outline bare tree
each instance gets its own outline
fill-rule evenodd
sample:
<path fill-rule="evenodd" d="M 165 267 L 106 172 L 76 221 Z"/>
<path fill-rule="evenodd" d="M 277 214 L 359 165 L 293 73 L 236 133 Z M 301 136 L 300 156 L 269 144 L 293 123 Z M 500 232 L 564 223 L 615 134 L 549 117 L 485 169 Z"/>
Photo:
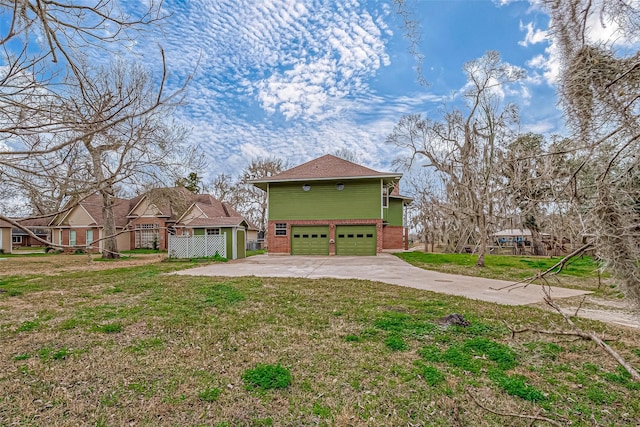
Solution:
<path fill-rule="evenodd" d="M 239 178 L 236 186 L 238 193 L 238 203 L 235 207 L 243 216 L 263 231 L 267 229 L 267 193 L 261 190 L 252 185 L 249 181 L 273 176 L 283 171 L 287 167 L 283 159 L 273 158 L 258 158 L 253 160 L 242 172 Z"/>
<path fill-rule="evenodd" d="M 91 52 L 102 51 L 104 57 L 112 56 L 134 39 L 135 33 L 162 19 L 161 2 L 152 1 L 137 6 L 137 13 L 124 13 L 117 0 L 102 0 L 92 5 L 46 0 L 0 1 L 0 8 L 11 16 L 11 23 L 0 41 L 2 59 L 6 65 L 0 71 L 0 176 L 4 185 L 33 200 L 33 213 L 40 215 L 54 215 L 65 205 L 70 210 L 70 202 L 96 191 L 103 196 L 106 239 L 104 257 L 118 256 L 111 210 L 118 184 L 145 186 L 174 172 L 178 177 L 185 172 L 178 166 L 186 162 L 171 162 L 177 154 L 192 159 L 192 148 L 177 145 L 184 135 L 183 129 L 171 121 L 171 109 L 179 100 L 180 91 L 167 95 L 165 88 L 167 74 L 164 66 L 162 76 L 154 83 L 150 76 L 140 65 L 117 62 L 107 66 L 92 66 Z M 188 164 L 188 168 L 193 170 L 198 165 Z M 164 56 L 160 49 L 163 64 Z"/>
<path fill-rule="evenodd" d="M 463 67 L 468 81 L 467 89 L 463 94 L 466 100 L 466 110 L 453 109 L 445 110 L 441 120 L 431 120 L 418 115 L 406 116 L 402 118 L 387 141 L 408 152 L 410 165 L 417 159 L 425 159 L 446 181 L 448 198 L 455 208 L 455 214 L 460 216 L 467 222 L 470 233 L 476 233 L 479 243 L 477 266 L 484 266 L 484 257 L 487 252 L 488 236 L 494 204 L 499 188 L 497 180 L 497 168 L 498 150 L 513 134 L 510 127 L 518 120 L 517 108 L 512 104 L 502 105 L 498 91 L 501 86 L 518 80 L 522 75 L 522 70 L 502 63 L 498 52 L 488 52 L 484 57 L 469 62 Z"/>
<path fill-rule="evenodd" d="M 360 156 L 357 152 L 357 151 L 347 148 L 340 148 L 333 153 L 335 156 L 348 161 L 355 163 L 361 164 L 362 160 Z"/>
<path fill-rule="evenodd" d="M 605 0 L 598 2 L 587 0 L 546 0 L 545 4 L 552 18 L 551 27 L 561 55 L 561 69 L 559 93 L 566 116 L 574 134 L 575 150 L 582 153 L 582 157 L 573 174 L 577 177 L 585 170 L 596 172 L 592 186 L 582 186 L 590 190 L 576 195 L 575 201 L 586 214 L 582 233 L 593 238 L 597 253 L 620 280 L 635 302 L 640 302 L 640 212 L 638 208 L 639 193 L 636 178 L 639 174 L 640 160 L 637 154 L 640 150 L 640 52 L 637 47 L 640 40 L 640 10 L 631 3 L 620 0 Z M 591 30 L 596 25 L 607 26 L 615 29 L 609 39 L 596 39 Z"/>
<path fill-rule="evenodd" d="M 236 208 L 239 204 L 240 191 L 239 191 L 236 183 L 231 175 L 223 173 L 212 179 L 211 183 L 205 187 L 205 191 L 209 192 L 212 196 L 221 201 L 230 204 Z"/>
<path fill-rule="evenodd" d="M 432 176 L 425 171 L 406 176 L 408 183 L 405 191 L 412 196 L 413 201 L 408 208 L 408 222 L 411 228 L 417 232 L 424 241 L 424 250 L 434 252 L 436 244 L 445 243 L 445 250 L 453 250 L 451 243 L 452 236 L 458 236 L 459 224 L 451 219 L 451 210 L 442 191 L 445 185 L 439 178 Z"/>

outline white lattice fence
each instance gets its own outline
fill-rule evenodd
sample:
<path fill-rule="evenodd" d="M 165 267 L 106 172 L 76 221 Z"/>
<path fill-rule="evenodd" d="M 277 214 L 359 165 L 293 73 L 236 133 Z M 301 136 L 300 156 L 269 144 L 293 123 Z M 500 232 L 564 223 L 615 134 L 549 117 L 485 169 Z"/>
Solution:
<path fill-rule="evenodd" d="M 168 242 L 168 251 L 169 257 L 176 258 L 190 258 L 211 257 L 217 254 L 222 257 L 227 257 L 226 250 L 226 233 L 219 235 L 198 235 L 194 236 L 180 235 L 170 235 Z"/>

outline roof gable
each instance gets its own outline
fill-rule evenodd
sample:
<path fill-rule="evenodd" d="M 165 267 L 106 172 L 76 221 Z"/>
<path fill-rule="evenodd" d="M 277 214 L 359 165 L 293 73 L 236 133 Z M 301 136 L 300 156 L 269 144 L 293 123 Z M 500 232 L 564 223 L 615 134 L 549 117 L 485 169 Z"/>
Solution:
<path fill-rule="evenodd" d="M 273 176 L 251 181 L 253 184 L 275 182 L 340 179 L 375 178 L 387 178 L 400 179 L 403 174 L 392 172 L 380 172 L 328 154 L 277 174 Z"/>

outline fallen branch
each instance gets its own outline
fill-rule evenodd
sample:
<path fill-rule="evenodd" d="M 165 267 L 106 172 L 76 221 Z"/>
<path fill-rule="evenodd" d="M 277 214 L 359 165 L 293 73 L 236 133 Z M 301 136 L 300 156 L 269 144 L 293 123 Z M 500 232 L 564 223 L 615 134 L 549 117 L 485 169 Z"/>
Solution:
<path fill-rule="evenodd" d="M 508 289 L 508 291 L 522 287 L 525 288 L 535 281 L 544 279 L 548 274 L 557 275 L 562 271 L 569 260 L 581 254 L 593 246 L 593 243 L 587 243 L 567 255 L 551 267 L 542 272 L 538 272 L 534 275 L 512 284 L 499 288 L 489 288 L 497 291 Z"/>
<path fill-rule="evenodd" d="M 508 324 L 509 323 L 504 322 L 507 328 L 510 330 L 512 339 L 515 338 L 516 334 L 524 333 L 529 332 L 542 334 L 546 335 L 565 336 L 577 337 L 583 340 L 591 340 L 590 334 L 580 333 L 575 331 L 549 330 L 543 330 L 532 328 L 515 329 Z M 607 341 L 616 341 L 620 338 L 604 337 L 600 340 Z"/>
<path fill-rule="evenodd" d="M 467 389 L 467 393 L 474 403 L 482 409 L 499 416 L 509 417 L 513 417 L 532 420 L 533 421 L 541 421 L 546 422 L 552 425 L 562 427 L 562 424 L 550 418 L 538 415 L 532 415 L 512 413 L 506 413 L 497 411 L 487 407 L 480 403 L 472 393 Z"/>
<path fill-rule="evenodd" d="M 623 359 L 620 355 L 593 332 L 586 333 L 576 326 L 574 322 L 570 319 L 568 315 L 562 311 L 560 307 L 555 303 L 551 297 L 548 289 L 544 287 L 545 296 L 544 300 L 550 307 L 554 308 L 557 312 L 563 316 L 563 317 L 572 328 L 575 335 L 579 336 L 585 339 L 589 339 L 602 348 L 620 364 L 631 376 L 634 381 L 640 382 L 640 373 Z"/>

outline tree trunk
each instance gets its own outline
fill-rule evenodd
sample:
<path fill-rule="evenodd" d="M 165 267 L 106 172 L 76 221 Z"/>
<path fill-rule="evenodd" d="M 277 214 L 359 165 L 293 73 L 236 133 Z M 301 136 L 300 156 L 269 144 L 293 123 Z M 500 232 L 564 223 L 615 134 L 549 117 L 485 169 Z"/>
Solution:
<path fill-rule="evenodd" d="M 120 254 L 118 250 L 117 243 L 115 220 L 113 212 L 113 208 L 114 198 L 107 189 L 101 190 L 103 201 L 103 205 L 102 209 L 104 225 L 104 235 L 102 257 L 104 259 L 115 259 L 120 258 Z"/>
<path fill-rule="evenodd" d="M 479 267 L 485 267 L 485 257 L 487 250 L 487 239 L 488 241 L 487 230 L 486 218 L 483 213 L 479 218 L 479 222 L 480 240 L 479 245 L 478 258 L 476 264 Z"/>
<path fill-rule="evenodd" d="M 102 167 L 102 151 L 92 146 L 90 138 L 84 141 L 85 147 L 90 154 L 93 165 L 93 173 L 99 189 L 98 191 L 102 197 L 103 203 L 102 209 L 103 219 L 103 241 L 102 259 L 116 259 L 121 257 L 117 247 L 117 242 L 115 220 L 113 212 L 113 206 L 114 202 L 113 189 L 111 183 L 105 179 L 104 173 Z"/>

